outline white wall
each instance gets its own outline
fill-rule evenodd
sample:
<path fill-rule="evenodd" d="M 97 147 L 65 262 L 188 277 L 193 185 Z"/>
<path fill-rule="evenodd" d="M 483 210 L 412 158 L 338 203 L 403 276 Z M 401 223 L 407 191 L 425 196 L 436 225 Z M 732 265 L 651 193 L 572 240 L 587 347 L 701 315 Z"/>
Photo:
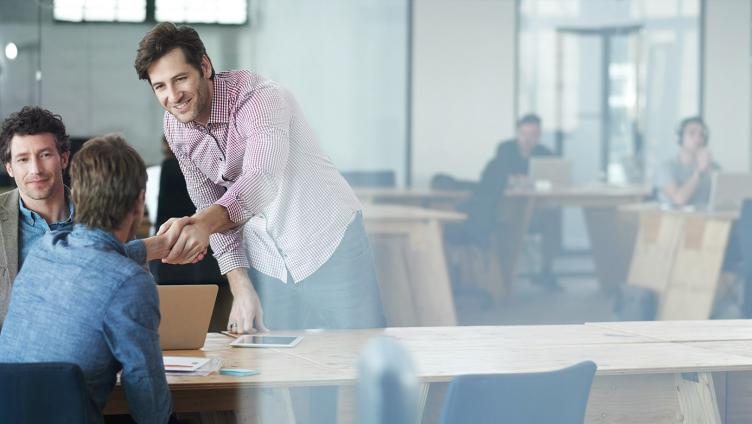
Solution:
<path fill-rule="evenodd" d="M 711 133 L 710 148 L 717 160 L 725 170 L 738 171 L 752 171 L 752 141 L 750 123 L 752 116 L 752 92 L 750 63 L 752 14 L 750 0 L 706 0 L 706 12 L 704 114 Z"/>
<path fill-rule="evenodd" d="M 516 6 L 514 0 L 415 0 L 414 7 L 412 97 L 413 182 L 415 186 L 426 186 L 432 175 L 438 172 L 445 172 L 461 178 L 478 179 L 484 165 L 494 154 L 496 145 L 501 139 L 513 136 L 515 115 L 515 74 Z"/>

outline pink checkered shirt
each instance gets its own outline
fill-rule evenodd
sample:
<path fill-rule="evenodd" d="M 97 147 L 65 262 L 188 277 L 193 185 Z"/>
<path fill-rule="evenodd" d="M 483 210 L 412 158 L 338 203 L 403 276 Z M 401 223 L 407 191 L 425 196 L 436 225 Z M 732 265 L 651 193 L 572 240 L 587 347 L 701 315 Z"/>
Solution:
<path fill-rule="evenodd" d="M 235 268 L 249 266 L 286 283 L 288 271 L 296 283 L 313 273 L 329 259 L 341 241 L 347 227 L 361 206 L 352 190 L 322 149 L 292 94 L 274 82 L 249 71 L 229 71 L 216 74 L 209 122 L 205 127 L 194 122 L 182 124 L 167 112 L 164 116 L 164 132 L 185 176 L 189 193 L 198 211 L 215 203 L 226 208 L 232 221 L 238 223 L 246 221 L 242 227 L 210 236 L 210 243 L 223 274 Z"/>

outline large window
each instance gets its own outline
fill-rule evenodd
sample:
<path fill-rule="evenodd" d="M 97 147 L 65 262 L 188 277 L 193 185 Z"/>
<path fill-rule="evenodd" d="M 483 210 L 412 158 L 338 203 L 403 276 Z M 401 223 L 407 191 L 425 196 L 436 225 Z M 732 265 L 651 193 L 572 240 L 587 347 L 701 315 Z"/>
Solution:
<path fill-rule="evenodd" d="M 519 112 L 535 111 L 543 117 L 551 145 L 557 147 L 563 155 L 577 160 L 575 180 L 580 183 L 600 180 L 612 183 L 640 183 L 649 180 L 657 163 L 675 153 L 674 127 L 681 118 L 699 112 L 700 63 L 699 56 L 700 0 L 652 1 L 648 0 L 520 0 L 519 69 Z"/>
<path fill-rule="evenodd" d="M 59 21 L 76 22 L 122 22 L 169 21 L 179 23 L 231 24 L 243 24 L 247 22 L 247 0 L 147 0 L 123 0 L 54 0 L 54 18 Z M 151 9 L 149 5 L 153 5 L 153 17 Z"/>

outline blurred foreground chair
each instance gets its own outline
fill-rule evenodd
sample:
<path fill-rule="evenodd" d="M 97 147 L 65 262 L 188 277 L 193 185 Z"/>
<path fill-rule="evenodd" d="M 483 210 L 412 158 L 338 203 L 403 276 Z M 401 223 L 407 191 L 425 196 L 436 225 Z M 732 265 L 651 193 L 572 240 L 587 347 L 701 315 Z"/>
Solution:
<path fill-rule="evenodd" d="M 358 424 L 414 424 L 418 422 L 419 410 L 418 394 L 419 390 L 417 379 L 412 362 L 407 352 L 396 339 L 389 337 L 373 337 L 366 345 L 360 355 L 358 366 Z"/>
<path fill-rule="evenodd" d="M 590 389 L 597 365 L 589 360 L 563 369 L 547 372 L 512 374 L 467 375 L 456 377 L 450 384 L 444 406 L 441 423 L 446 424 L 472 423 L 476 424 L 491 423 L 537 423 L 582 424 L 584 420 Z"/>
<path fill-rule="evenodd" d="M 88 397 L 82 371 L 77 364 L 49 362 L 51 363 L 0 363 L 0 422 L 17 424 L 56 423 L 88 423 L 86 412 Z"/>

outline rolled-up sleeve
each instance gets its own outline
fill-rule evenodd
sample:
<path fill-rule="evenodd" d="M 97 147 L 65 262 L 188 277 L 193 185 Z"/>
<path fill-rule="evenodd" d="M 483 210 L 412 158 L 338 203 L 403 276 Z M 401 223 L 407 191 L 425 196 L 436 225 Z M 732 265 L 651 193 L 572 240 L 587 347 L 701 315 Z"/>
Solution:
<path fill-rule="evenodd" d="M 198 212 L 213 204 L 225 194 L 225 188 L 216 184 L 207 178 L 203 172 L 187 157 L 181 154 L 180 150 L 175 148 L 174 152 L 185 179 L 188 193 Z M 210 245 L 223 275 L 235 268 L 249 268 L 248 260 L 243 249 L 241 228 L 237 227 L 221 233 L 215 233 L 210 236 Z M 165 136 L 170 140 L 170 133 L 166 130 Z"/>

